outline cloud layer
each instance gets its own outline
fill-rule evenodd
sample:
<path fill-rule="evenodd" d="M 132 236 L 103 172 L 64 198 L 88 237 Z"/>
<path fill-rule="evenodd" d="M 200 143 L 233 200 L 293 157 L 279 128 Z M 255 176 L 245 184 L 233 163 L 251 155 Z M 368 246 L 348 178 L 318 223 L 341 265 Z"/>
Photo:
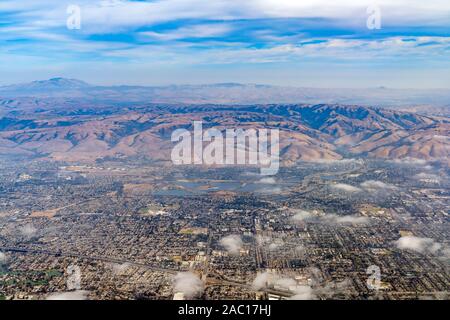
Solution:
<path fill-rule="evenodd" d="M 191 272 L 180 272 L 174 277 L 173 282 L 173 289 L 175 293 L 179 292 L 183 293 L 186 299 L 192 299 L 198 297 L 202 294 L 204 289 L 204 283 L 200 280 L 198 276 Z"/>
<path fill-rule="evenodd" d="M 351 283 L 348 279 L 341 282 L 333 283 L 328 283 L 322 284 L 319 273 L 321 272 L 314 268 L 310 268 L 309 271 L 310 284 L 300 284 L 294 279 L 288 276 L 278 274 L 271 272 L 258 273 L 255 278 L 252 284 L 252 289 L 256 291 L 264 290 L 272 287 L 293 293 L 290 299 L 295 300 L 314 300 L 320 298 L 325 298 L 329 299 L 334 297 L 336 295 L 347 291 L 351 289 Z"/>
<path fill-rule="evenodd" d="M 177 0 L 141 1 L 121 0 L 97 1 L 79 0 L 75 2 L 81 8 L 81 30 L 66 30 L 67 6 L 74 2 L 65 0 L 19 1 L 5 0 L 0 3 L 0 59 L 7 62 L 1 70 L 11 78 L 18 77 L 19 71 L 26 75 L 59 72 L 66 76 L 82 74 L 95 78 L 100 76 L 80 67 L 104 69 L 107 64 L 109 74 L 124 76 L 131 66 L 137 70 L 165 70 L 169 80 L 180 74 L 177 68 L 202 67 L 203 79 L 212 78 L 211 70 L 224 72 L 222 65 L 228 65 L 227 72 L 236 72 L 233 77 L 262 81 L 256 76 L 268 64 L 277 64 L 277 70 L 287 74 L 294 64 L 300 64 L 305 74 L 322 71 L 318 66 L 329 65 L 327 72 L 341 73 L 340 84 L 348 78 L 354 62 L 358 61 L 358 69 L 381 74 L 395 68 L 402 72 L 405 64 L 416 62 L 409 72 L 424 68 L 435 76 L 430 79 L 438 83 L 446 80 L 430 67 L 438 63 L 448 66 L 448 53 L 450 41 L 450 6 L 448 1 L 434 0 L 425 2 L 416 0 L 378 1 L 382 19 L 382 30 L 368 30 L 366 24 L 368 17 L 367 8 L 373 4 L 373 0 L 343 1 L 250 0 L 246 1 L 228 0 Z M 242 64 L 254 65 L 243 75 Z"/>
<path fill-rule="evenodd" d="M 0 252 L 0 265 L 5 264 L 7 260 L 7 258 L 6 254 L 5 254 L 2 252 Z"/>
<path fill-rule="evenodd" d="M 413 236 L 403 236 L 397 240 L 395 243 L 398 249 L 415 251 L 421 253 L 428 253 L 440 255 L 447 255 L 448 258 L 449 251 L 441 244 L 430 238 L 426 238 Z"/>
<path fill-rule="evenodd" d="M 75 290 L 77 291 L 64 292 L 60 292 L 51 294 L 45 299 L 48 300 L 87 300 L 88 298 L 89 291 L 80 290 Z"/>
<path fill-rule="evenodd" d="M 370 222 L 370 219 L 366 217 L 351 215 L 344 215 L 342 216 L 334 214 L 321 214 L 314 212 L 303 210 L 293 210 L 294 214 L 291 218 L 291 222 L 297 223 L 305 221 L 326 223 L 333 224 L 366 224 Z"/>
<path fill-rule="evenodd" d="M 220 242 L 221 246 L 223 246 L 230 254 L 234 255 L 238 255 L 240 250 L 243 246 L 243 242 L 240 236 L 238 235 L 230 235 L 221 239 Z"/>

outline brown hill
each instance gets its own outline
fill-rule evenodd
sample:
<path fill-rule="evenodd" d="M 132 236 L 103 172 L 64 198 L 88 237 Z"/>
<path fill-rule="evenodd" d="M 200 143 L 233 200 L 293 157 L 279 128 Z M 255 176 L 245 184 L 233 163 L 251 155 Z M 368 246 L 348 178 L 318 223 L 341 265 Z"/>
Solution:
<path fill-rule="evenodd" d="M 171 133 L 178 128 L 192 129 L 193 120 L 202 120 L 205 127 L 215 127 L 221 130 L 228 128 L 276 128 L 280 130 L 280 148 L 282 160 L 287 164 L 298 161 L 337 160 L 347 156 L 359 156 L 394 159 L 401 158 L 415 158 L 431 160 L 446 159 L 449 154 L 449 119 L 424 116 L 408 113 L 354 106 L 322 105 L 275 105 L 225 106 L 204 105 L 198 106 L 149 106 L 129 107 L 118 112 L 86 112 L 90 109 L 83 106 L 83 114 L 63 115 L 54 112 L 23 116 L 11 116 L 0 118 L 0 155 L 38 156 L 56 160 L 73 161 L 93 161 L 107 157 L 125 158 L 138 156 L 156 160 L 169 160 L 173 144 L 170 140 Z"/>

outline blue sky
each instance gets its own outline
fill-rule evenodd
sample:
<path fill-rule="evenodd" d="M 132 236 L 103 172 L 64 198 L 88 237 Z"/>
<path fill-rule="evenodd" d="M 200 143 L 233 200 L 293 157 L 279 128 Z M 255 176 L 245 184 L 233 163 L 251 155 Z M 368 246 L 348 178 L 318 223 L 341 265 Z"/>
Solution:
<path fill-rule="evenodd" d="M 367 87 L 382 86 L 404 88 L 450 88 L 450 1 L 446 0 L 334 0 L 155 0 L 151 1 L 101 0 L 1 0 L 0 5 L 0 85 L 61 76 L 81 79 L 96 84 L 134 84 L 157 85 L 191 83 L 241 82 L 313 87 Z M 66 22 L 70 15 L 66 12 L 69 5 L 76 5 L 80 8 L 81 30 L 68 30 Z M 380 9 L 381 29 L 368 29 L 366 23 L 374 8 Z"/>

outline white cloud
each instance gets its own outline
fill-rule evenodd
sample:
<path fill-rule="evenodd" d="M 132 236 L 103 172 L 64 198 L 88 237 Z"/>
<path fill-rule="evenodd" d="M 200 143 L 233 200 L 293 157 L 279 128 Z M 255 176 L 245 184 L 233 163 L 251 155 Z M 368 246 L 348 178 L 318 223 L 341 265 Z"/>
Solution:
<path fill-rule="evenodd" d="M 342 183 L 339 183 L 331 185 L 331 187 L 338 190 L 347 192 L 352 193 L 360 192 L 362 191 L 360 188 L 350 185 Z"/>
<path fill-rule="evenodd" d="M 450 248 L 448 247 L 446 247 L 442 249 L 439 256 L 439 259 L 448 264 L 450 264 Z"/>
<path fill-rule="evenodd" d="M 240 250 L 243 246 L 243 242 L 240 236 L 238 235 L 230 235 L 225 237 L 220 240 L 220 244 L 231 254 L 236 255 L 238 255 Z"/>
<path fill-rule="evenodd" d="M 268 250 L 272 251 L 276 251 L 277 250 L 284 245 L 283 241 L 278 239 L 275 240 L 275 241 L 269 244 L 268 249 Z"/>
<path fill-rule="evenodd" d="M 346 0 L 336 1 L 332 2 L 328 0 L 305 0 L 301 1 L 293 0 L 250 0 L 251 8 L 257 13 L 261 13 L 266 17 L 289 18 L 310 18 L 317 17 L 326 18 L 355 20 L 355 14 L 359 13 L 365 16 L 367 8 L 374 4 L 374 0 L 362 0 L 358 1 Z M 412 23 L 415 21 L 431 21 L 433 17 L 441 21 L 448 17 L 450 10 L 450 5 L 444 0 L 434 0 L 427 2 L 416 0 L 398 0 L 394 1 L 386 0 L 377 0 L 375 4 L 381 8 L 384 20 L 390 24 L 400 24 L 406 21 Z"/>
<path fill-rule="evenodd" d="M 295 223 L 296 222 L 309 221 L 315 221 L 333 224 L 366 224 L 370 222 L 369 218 L 360 216 L 350 215 L 342 215 L 342 216 L 334 214 L 317 214 L 309 211 L 301 210 L 294 210 L 295 214 L 291 217 L 291 221 Z"/>
<path fill-rule="evenodd" d="M 426 160 L 414 158 L 407 157 L 405 158 L 392 160 L 392 162 L 399 164 L 412 165 L 426 165 L 427 163 L 427 161 Z"/>
<path fill-rule="evenodd" d="M 252 284 L 252 288 L 257 291 L 263 289 L 265 289 L 270 286 L 275 286 L 283 289 L 287 291 L 292 287 L 295 287 L 297 284 L 295 280 L 291 278 L 271 272 L 266 272 L 262 273 L 258 273 L 254 280 Z"/>
<path fill-rule="evenodd" d="M 2 252 L 0 252 L 0 265 L 5 264 L 7 260 L 7 258 L 6 254 L 5 254 Z"/>
<path fill-rule="evenodd" d="M 336 282 L 328 283 L 315 289 L 315 294 L 321 297 L 322 298 L 329 299 L 334 297 L 335 295 L 347 292 L 351 287 L 351 281 L 347 279 L 340 282 L 334 283 Z"/>
<path fill-rule="evenodd" d="M 276 184 L 277 182 L 275 178 L 271 177 L 265 177 L 267 178 L 263 178 L 258 181 L 259 183 L 264 184 Z"/>
<path fill-rule="evenodd" d="M 296 280 L 288 276 L 278 274 L 271 272 L 258 273 L 255 278 L 252 284 L 253 290 L 258 291 L 270 288 L 277 287 L 281 289 L 292 293 L 291 300 L 314 300 L 319 298 L 325 298 L 329 299 L 334 297 L 337 294 L 347 292 L 351 287 L 351 283 L 348 279 L 337 283 L 328 283 L 324 285 L 320 284 L 317 280 L 318 278 L 316 269 L 312 268 L 310 278 L 314 280 L 312 286 L 298 283 Z"/>
<path fill-rule="evenodd" d="M 430 238 L 425 238 L 413 236 L 403 236 L 395 242 L 396 247 L 403 250 L 410 250 L 415 251 L 421 253 L 428 253 L 441 255 L 445 255 L 449 252 L 444 249 L 443 245 L 437 242 Z"/>
<path fill-rule="evenodd" d="M 276 62 L 297 61 L 301 61 L 306 57 L 310 57 L 327 59 L 331 57 L 350 62 L 356 59 L 370 61 L 368 60 L 398 57 L 424 57 L 429 56 L 430 52 L 433 52 L 434 56 L 445 55 L 445 49 L 450 43 L 450 38 L 442 37 L 434 37 L 433 41 L 435 41 L 439 49 L 420 45 L 428 41 L 414 37 L 414 41 L 406 41 L 401 37 L 392 37 L 378 40 L 368 39 L 336 39 L 310 38 L 311 41 L 318 40 L 323 40 L 325 42 L 315 43 L 305 46 L 295 43 L 279 43 L 274 45 L 261 48 L 249 48 L 240 44 L 236 44 L 231 47 L 222 47 L 219 49 L 209 48 L 204 51 L 199 51 L 198 55 L 184 57 L 191 63 L 197 63 L 205 61 L 213 61 L 217 64 L 229 64 L 241 62 L 258 63 Z M 180 53 L 172 51 L 174 55 L 181 55 Z M 361 52 L 365 53 L 361 58 Z"/>
<path fill-rule="evenodd" d="M 436 182 L 440 182 L 441 178 L 441 177 L 435 174 L 427 173 L 422 173 L 424 172 L 417 174 L 413 177 L 416 179 L 421 180 L 430 180 Z"/>
<path fill-rule="evenodd" d="M 8 82 L 60 74 L 64 76 L 88 78 L 92 81 L 119 83 L 116 79 L 125 77 L 134 69 L 133 77 L 126 81 L 135 82 L 139 74 L 139 84 L 184 82 L 178 79 L 187 73 L 197 82 L 245 81 L 254 82 L 261 81 L 282 84 L 281 80 L 272 80 L 282 77 L 284 83 L 298 84 L 298 75 L 293 74 L 292 65 L 310 58 L 318 60 L 306 65 L 304 76 L 309 84 L 329 86 L 322 79 L 341 78 L 351 72 L 344 63 L 352 63 L 356 60 L 364 67 L 363 72 L 373 76 L 371 65 L 376 61 L 381 62 L 412 61 L 447 62 L 450 36 L 391 36 L 385 32 L 380 38 L 368 36 L 365 21 L 367 17 L 366 8 L 373 0 L 332 2 L 323 0 L 314 1 L 238 0 L 221 0 L 109 1 L 77 0 L 82 10 L 82 28 L 74 33 L 65 29 L 67 5 L 74 2 L 67 0 L 23 0 L 19 1 L 3 0 L 0 4 L 0 13 L 9 12 L 0 33 L 0 60 L 6 61 L 3 72 Z M 416 0 L 410 2 L 381 0 L 383 27 L 398 26 L 412 29 L 433 26 L 443 28 L 450 26 L 448 2 L 437 0 L 424 2 Z M 232 68 L 217 73 L 218 64 L 243 64 L 285 63 L 275 76 L 266 78 L 266 70 L 255 68 L 244 73 Z M 376 72 L 376 80 L 366 76 L 364 85 L 379 83 L 397 86 L 397 80 L 389 75 L 396 74 L 402 79 L 407 77 L 411 83 L 402 82 L 402 86 L 417 86 L 415 78 L 393 69 Z M 440 86 L 448 80 L 444 69 L 437 71 L 426 64 L 419 65 L 426 70 L 408 70 L 408 74 L 427 75 L 432 81 L 429 86 Z M 298 33 L 291 31 L 295 26 L 295 20 L 286 21 L 287 30 L 281 29 L 280 18 L 304 18 L 320 31 L 309 34 L 299 28 Z M 340 36 L 322 37 L 320 30 L 329 30 L 337 27 L 350 28 L 352 37 Z M 344 86 L 363 85 L 356 76 L 350 76 Z M 322 65 L 329 65 L 326 75 L 315 67 L 318 61 Z M 95 69 L 108 69 L 110 77 L 95 74 Z M 174 65 L 189 69 L 174 72 Z M 192 70 L 194 65 L 209 66 Z M 113 34 L 106 41 L 103 34 Z M 16 39 L 31 39 L 25 43 Z M 303 78 L 300 85 L 306 85 Z M 149 76 L 156 73 L 161 76 Z"/>
<path fill-rule="evenodd" d="M 277 186 L 271 187 L 265 186 L 261 188 L 254 190 L 258 193 L 265 194 L 278 194 L 282 192 L 284 190 L 281 187 Z"/>
<path fill-rule="evenodd" d="M 179 292 L 183 293 L 185 298 L 188 299 L 196 298 L 202 294 L 204 289 L 204 284 L 197 275 L 191 272 L 179 272 L 173 279 L 173 287 L 175 293 Z"/>
<path fill-rule="evenodd" d="M 332 2 L 328 0 L 249 0 L 244 2 L 237 0 L 214 0 L 210 1 L 196 0 L 163 0 L 149 2 L 137 1 L 101 1 L 79 0 L 75 2 L 81 7 L 83 20 L 86 27 L 97 31 L 108 30 L 112 32 L 126 28 L 135 28 L 182 19 L 199 19 L 215 21 L 239 20 L 245 19 L 313 18 L 331 19 L 348 26 L 367 19 L 366 9 L 373 4 L 373 0 L 362 0 L 358 1 L 344 0 Z M 383 0 L 378 0 L 377 4 L 381 7 L 383 23 L 390 26 L 422 24 L 433 25 L 448 24 L 448 19 L 450 8 L 448 1 L 442 0 L 434 0 L 425 2 L 417 0 L 399 0 L 395 1 Z M 19 1 L 3 0 L 0 4 L 0 11 L 20 11 L 20 16 L 31 18 L 34 25 L 53 25 L 64 22 L 65 10 L 70 1 L 48 0 L 42 0 L 38 2 L 33 0 L 23 0 Z"/>
<path fill-rule="evenodd" d="M 89 291 L 81 290 L 75 290 L 77 291 L 64 292 L 60 292 L 51 294 L 45 299 L 48 300 L 87 300 L 88 298 Z"/>
<path fill-rule="evenodd" d="M 223 36 L 228 33 L 232 30 L 232 26 L 225 24 L 201 24 L 187 27 L 183 27 L 172 31 L 164 32 L 166 33 L 158 32 L 153 32 L 149 31 L 140 33 L 142 36 L 165 41 L 170 41 L 189 38 L 209 38 L 214 37 Z"/>
<path fill-rule="evenodd" d="M 334 214 L 329 214 L 321 217 L 322 220 L 333 224 L 366 224 L 370 222 L 369 218 L 365 217 L 350 215 L 339 216 Z"/>
<path fill-rule="evenodd" d="M 376 192 L 377 191 L 383 191 L 396 190 L 397 188 L 396 186 L 382 182 L 382 181 L 373 180 L 369 180 L 362 183 L 361 182 L 361 187 L 367 190 L 368 191 Z"/>
<path fill-rule="evenodd" d="M 312 285 L 317 286 L 321 285 L 320 284 L 323 280 L 323 276 L 322 271 L 318 268 L 313 266 L 308 268 L 308 273 L 310 277 Z"/>
<path fill-rule="evenodd" d="M 271 243 L 272 239 L 273 238 L 269 238 L 271 237 L 261 235 L 257 235 L 256 237 L 256 241 L 258 246 L 264 246 L 270 243 Z"/>
<path fill-rule="evenodd" d="M 34 236 L 36 234 L 37 230 L 32 224 L 28 224 L 19 228 L 19 231 L 23 236 L 30 237 Z"/>
<path fill-rule="evenodd" d="M 301 286 L 297 286 L 295 290 L 294 289 L 294 294 L 291 298 L 290 296 L 290 300 L 315 300 L 316 298 L 314 291 L 310 286 L 302 285 Z"/>
<path fill-rule="evenodd" d="M 119 263 L 113 263 L 112 265 L 111 263 L 111 268 L 114 274 L 119 275 L 121 275 L 125 273 L 131 266 L 129 263 L 117 264 Z"/>
<path fill-rule="evenodd" d="M 260 246 L 267 248 L 270 251 L 274 251 L 280 248 L 284 245 L 284 243 L 282 239 L 271 239 L 273 238 L 267 236 L 257 235 L 256 238 L 257 245 Z"/>
<path fill-rule="evenodd" d="M 319 159 L 311 161 L 311 162 L 327 164 L 334 165 L 338 165 L 357 164 L 364 164 L 364 160 L 362 159 L 349 158 L 347 159 Z"/>
<path fill-rule="evenodd" d="M 293 210 L 294 214 L 295 215 L 291 217 L 291 220 L 294 222 L 299 222 L 307 220 L 318 216 L 309 211 L 303 210 Z"/>
<path fill-rule="evenodd" d="M 269 280 L 270 274 L 267 272 L 263 272 L 265 273 L 258 273 L 255 278 L 252 284 L 252 288 L 256 291 L 266 288 Z"/>
<path fill-rule="evenodd" d="M 274 279 L 273 284 L 286 290 L 288 290 L 292 287 L 296 286 L 297 282 L 293 279 L 288 277 L 278 277 Z"/>

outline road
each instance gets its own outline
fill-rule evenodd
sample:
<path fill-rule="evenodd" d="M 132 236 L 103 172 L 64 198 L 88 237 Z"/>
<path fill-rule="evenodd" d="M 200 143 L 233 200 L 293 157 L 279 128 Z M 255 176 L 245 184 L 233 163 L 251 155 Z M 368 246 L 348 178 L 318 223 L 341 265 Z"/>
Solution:
<path fill-rule="evenodd" d="M 147 269 L 152 271 L 172 274 L 176 274 L 181 271 L 179 270 L 164 268 L 160 268 L 145 264 L 131 261 L 113 258 L 92 256 L 88 256 L 76 253 L 65 252 L 33 249 L 28 248 L 8 247 L 0 246 L 0 251 L 7 252 L 44 255 L 59 257 L 64 257 L 77 258 L 92 261 L 99 261 L 120 264 L 127 264 Z M 213 274 L 208 277 L 208 284 L 215 285 L 222 285 L 237 286 L 252 291 L 252 286 L 249 284 L 226 278 L 219 275 Z M 267 289 L 265 290 L 260 290 L 267 293 L 274 294 L 284 297 L 292 296 L 292 294 L 288 292 L 271 289 Z"/>

